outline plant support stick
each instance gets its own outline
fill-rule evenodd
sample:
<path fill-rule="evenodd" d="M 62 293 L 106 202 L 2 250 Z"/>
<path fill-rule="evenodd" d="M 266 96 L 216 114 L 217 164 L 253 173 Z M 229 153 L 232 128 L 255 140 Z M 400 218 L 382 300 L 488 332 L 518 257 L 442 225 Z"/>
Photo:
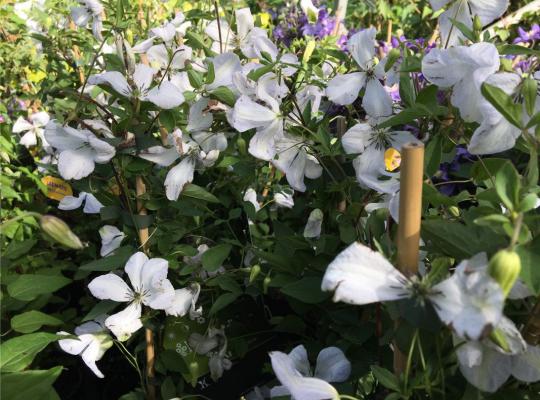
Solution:
<path fill-rule="evenodd" d="M 399 211 L 399 219 L 397 241 L 397 265 L 401 272 L 409 277 L 416 274 L 418 265 L 421 218 L 422 194 L 424 154 L 424 145 L 420 143 L 411 143 L 403 145 L 401 153 L 400 192 Z M 398 348 L 394 343 L 394 371 L 398 375 L 405 370 L 406 364 L 406 357 Z"/>

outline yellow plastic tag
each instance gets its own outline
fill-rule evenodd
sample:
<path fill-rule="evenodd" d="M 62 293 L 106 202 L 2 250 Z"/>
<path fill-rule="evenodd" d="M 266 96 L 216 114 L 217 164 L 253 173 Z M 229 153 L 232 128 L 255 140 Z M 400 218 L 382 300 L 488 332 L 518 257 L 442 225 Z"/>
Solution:
<path fill-rule="evenodd" d="M 401 156 L 399 152 L 399 151 L 394 148 L 390 148 L 385 151 L 384 155 L 384 159 L 385 165 L 386 170 L 391 172 L 399 168 L 401 161 Z"/>
<path fill-rule="evenodd" d="M 47 186 L 48 190 L 46 195 L 50 198 L 60 201 L 66 196 L 72 196 L 73 192 L 71 186 L 66 182 L 62 179 L 51 176 L 46 176 L 41 179 L 43 184 Z"/>
<path fill-rule="evenodd" d="M 271 20 L 271 16 L 269 13 L 265 12 L 262 12 L 256 15 L 260 18 L 261 27 L 263 28 L 267 28 L 268 27 Z"/>

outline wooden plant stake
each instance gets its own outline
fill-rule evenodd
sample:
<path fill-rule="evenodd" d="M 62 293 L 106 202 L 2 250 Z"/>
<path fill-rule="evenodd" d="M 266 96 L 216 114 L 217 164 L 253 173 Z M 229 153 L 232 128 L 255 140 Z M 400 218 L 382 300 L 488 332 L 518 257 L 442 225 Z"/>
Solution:
<path fill-rule="evenodd" d="M 398 269 L 408 277 L 412 276 L 417 273 L 419 254 L 419 248 L 421 217 L 423 175 L 424 167 L 424 145 L 421 143 L 410 143 L 404 145 L 401 150 L 399 219 L 397 241 L 397 263 Z M 397 376 L 405 370 L 407 359 L 407 355 L 403 354 L 394 343 L 394 370 Z"/>

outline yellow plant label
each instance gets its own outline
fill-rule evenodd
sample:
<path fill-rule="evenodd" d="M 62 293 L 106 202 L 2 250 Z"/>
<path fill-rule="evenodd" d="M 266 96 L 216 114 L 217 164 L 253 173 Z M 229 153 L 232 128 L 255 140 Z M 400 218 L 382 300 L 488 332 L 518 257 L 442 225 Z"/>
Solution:
<path fill-rule="evenodd" d="M 400 167 L 401 160 L 401 156 L 399 152 L 399 151 L 394 148 L 390 148 L 385 151 L 384 156 L 385 167 L 387 171 L 393 171 Z"/>
<path fill-rule="evenodd" d="M 66 182 L 62 179 L 51 176 L 46 176 L 41 179 L 43 184 L 47 186 L 48 190 L 47 193 L 47 197 L 60 201 L 66 196 L 70 196 L 74 194 L 73 193 L 71 186 Z"/>

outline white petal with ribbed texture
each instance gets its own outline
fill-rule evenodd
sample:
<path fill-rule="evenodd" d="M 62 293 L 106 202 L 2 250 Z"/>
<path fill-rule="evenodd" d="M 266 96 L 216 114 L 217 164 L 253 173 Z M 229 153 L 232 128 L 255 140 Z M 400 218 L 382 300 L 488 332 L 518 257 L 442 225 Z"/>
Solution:
<path fill-rule="evenodd" d="M 248 96 L 242 95 L 236 102 L 232 114 L 233 124 L 234 128 L 240 132 L 243 132 L 250 129 L 259 127 L 263 128 L 267 126 L 277 119 L 276 113 L 269 109 L 251 100 Z"/>
<path fill-rule="evenodd" d="M 123 341 L 127 340 L 135 332 L 143 326 L 140 319 L 141 315 L 141 307 L 140 303 L 132 303 L 122 311 L 112 315 L 105 320 L 106 327 L 116 336 L 118 340 Z"/>
<path fill-rule="evenodd" d="M 89 193 L 86 194 L 85 205 L 83 209 L 83 212 L 89 214 L 96 214 L 100 213 L 101 208 L 104 207 L 102 203 L 93 195 Z"/>
<path fill-rule="evenodd" d="M 185 158 L 177 165 L 170 170 L 167 175 L 164 183 L 166 190 L 166 197 L 172 201 L 177 200 L 185 185 L 193 181 L 195 168 L 195 160 L 189 156 Z"/>
<path fill-rule="evenodd" d="M 231 52 L 216 55 L 211 61 L 214 66 L 214 81 L 206 85 L 206 89 L 211 91 L 221 86 L 227 86 L 225 87 L 233 86 L 233 77 L 234 73 L 241 71 L 241 66 L 239 57 L 235 54 Z"/>
<path fill-rule="evenodd" d="M 175 147 L 168 148 L 161 146 L 153 146 L 140 153 L 139 152 L 139 157 L 165 167 L 169 166 L 180 157 L 180 155 Z"/>
<path fill-rule="evenodd" d="M 356 72 L 343 75 L 339 74 L 335 76 L 332 80 L 330 80 L 326 89 L 326 93 L 330 101 L 340 105 L 345 105 L 352 104 L 358 96 L 366 81 L 366 74 L 363 72 Z"/>
<path fill-rule="evenodd" d="M 12 132 L 15 133 L 19 133 L 30 130 L 34 128 L 33 124 L 32 124 L 22 117 L 19 117 L 16 121 L 12 128 Z"/>
<path fill-rule="evenodd" d="M 158 86 L 156 86 L 150 90 L 148 92 L 146 96 L 141 99 L 147 101 L 148 101 L 163 109 L 171 109 L 177 107 L 183 103 L 185 99 L 183 94 L 181 90 L 171 82 L 165 80 Z"/>
<path fill-rule="evenodd" d="M 392 115 L 392 100 L 390 96 L 378 79 L 372 78 L 367 80 L 365 93 L 361 104 L 369 116 L 374 117 L 386 117 Z"/>
<path fill-rule="evenodd" d="M 237 31 L 240 40 L 243 40 L 254 27 L 254 19 L 249 8 L 247 6 L 246 8 L 238 9 L 235 12 Z"/>
<path fill-rule="evenodd" d="M 540 347 L 537 346 L 527 345 L 526 350 L 521 354 L 512 357 L 512 375 L 519 380 L 528 383 L 536 382 L 540 380 Z"/>
<path fill-rule="evenodd" d="M 270 161 L 276 156 L 276 141 L 281 139 L 283 136 L 283 123 L 281 119 L 276 119 L 266 127 L 261 129 L 258 129 L 254 136 L 250 139 L 248 150 L 250 154 L 259 159 Z"/>
<path fill-rule="evenodd" d="M 85 192 L 81 192 L 78 197 L 72 196 L 64 196 L 60 201 L 58 207 L 61 210 L 73 210 L 79 208 L 82 204 L 83 202 L 86 198 L 87 193 Z"/>
<path fill-rule="evenodd" d="M 406 288 L 408 279 L 379 253 L 359 243 L 353 243 L 338 255 L 329 265 L 323 278 L 322 285 L 322 291 L 334 291 L 334 302 L 342 301 L 350 304 L 361 305 L 384 301 L 396 300 L 408 297 L 410 293 Z"/>
<path fill-rule="evenodd" d="M 375 55 L 375 43 L 376 29 L 372 27 L 356 33 L 347 41 L 347 47 L 352 56 L 360 67 L 364 70 L 369 69 L 373 64 L 373 59 Z"/>
<path fill-rule="evenodd" d="M 303 376 L 307 376 L 311 375 L 311 371 L 306 348 L 302 345 L 298 345 L 289 352 L 288 357 L 293 361 L 295 369 L 299 371 Z"/>
<path fill-rule="evenodd" d="M 94 171 L 95 165 L 94 160 L 95 152 L 88 146 L 87 146 L 77 150 L 63 150 L 58 157 L 58 171 L 63 178 L 68 180 L 73 179 L 78 180 L 88 176 Z"/>
<path fill-rule="evenodd" d="M 117 71 L 110 71 L 95 75 L 90 76 L 88 80 L 88 84 L 93 85 L 107 85 L 111 87 L 118 93 L 124 96 L 128 97 L 131 95 L 132 91 L 124 75 Z"/>
<path fill-rule="evenodd" d="M 168 261 L 161 258 L 150 258 L 143 266 L 141 273 L 142 292 L 144 293 L 142 302 L 149 307 L 155 309 L 165 309 L 170 307 L 175 295 L 173 286 L 167 278 L 168 268 Z"/>
<path fill-rule="evenodd" d="M 357 154 L 362 153 L 369 144 L 373 134 L 373 129 L 371 125 L 367 123 L 358 123 L 345 132 L 342 138 L 342 145 L 344 149 L 347 154 Z"/>
<path fill-rule="evenodd" d="M 452 19 L 463 24 L 468 28 L 472 30 L 472 17 L 466 0 L 457 0 L 444 12 L 439 16 L 439 25 L 441 42 L 444 47 L 448 47 L 457 46 L 468 40 L 461 32 L 459 28 L 453 24 Z"/>
<path fill-rule="evenodd" d="M 100 256 L 104 257 L 110 254 L 119 247 L 120 247 L 121 243 L 125 237 L 125 234 L 116 227 L 111 225 L 106 225 L 99 229 L 99 233 L 101 238 L 102 246 L 100 250 Z"/>
<path fill-rule="evenodd" d="M 109 273 L 95 278 L 89 283 L 88 287 L 93 296 L 101 300 L 112 300 L 118 302 L 126 302 L 131 300 L 133 292 L 125 282 L 117 274 Z"/>
<path fill-rule="evenodd" d="M 144 93 L 150 88 L 153 78 L 155 72 L 154 69 L 147 65 L 143 64 L 138 64 L 135 66 L 135 70 L 133 74 L 133 81 L 135 85 L 139 90 L 139 92 Z"/>
<path fill-rule="evenodd" d="M 509 0 L 468 0 L 472 15 L 478 15 L 483 26 L 484 26 L 494 21 L 503 15 L 507 9 L 509 5 Z"/>
<path fill-rule="evenodd" d="M 174 298 L 169 307 L 165 309 L 166 314 L 175 316 L 180 317 L 186 315 L 189 311 L 192 305 L 193 295 L 192 291 L 188 288 L 183 288 L 175 290 Z"/>
<path fill-rule="evenodd" d="M 336 347 L 328 347 L 321 350 L 317 358 L 316 367 L 314 376 L 328 382 L 343 382 L 347 380 L 351 373 L 351 363 L 346 357 L 342 350 Z"/>
<path fill-rule="evenodd" d="M 148 256 L 142 252 L 137 252 L 130 256 L 130 257 L 126 263 L 124 269 L 128 276 L 131 284 L 135 291 L 136 292 L 141 292 L 143 287 L 142 271 L 145 264 L 148 260 Z"/>

